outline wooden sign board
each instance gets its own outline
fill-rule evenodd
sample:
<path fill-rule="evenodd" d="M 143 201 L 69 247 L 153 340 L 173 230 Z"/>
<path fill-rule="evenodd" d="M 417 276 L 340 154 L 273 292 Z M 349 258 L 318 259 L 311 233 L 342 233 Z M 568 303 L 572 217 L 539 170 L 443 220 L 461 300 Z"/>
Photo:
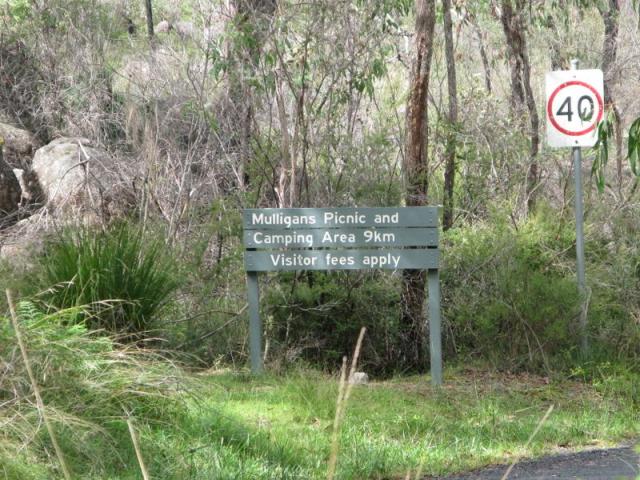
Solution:
<path fill-rule="evenodd" d="M 432 383 L 439 386 L 442 382 L 439 269 L 438 230 L 438 207 L 409 207 L 399 208 L 385 207 L 381 208 L 303 208 L 281 209 L 247 209 L 243 212 L 245 256 L 250 316 L 250 344 L 252 372 L 259 373 L 262 369 L 262 328 L 259 313 L 259 301 L 258 272 L 307 270 L 415 269 L 428 270 L 429 329 Z"/>

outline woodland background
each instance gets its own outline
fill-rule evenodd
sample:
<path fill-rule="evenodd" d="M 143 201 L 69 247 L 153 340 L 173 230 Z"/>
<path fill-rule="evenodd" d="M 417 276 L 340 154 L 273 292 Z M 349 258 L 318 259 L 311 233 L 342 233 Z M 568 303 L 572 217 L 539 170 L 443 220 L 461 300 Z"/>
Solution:
<path fill-rule="evenodd" d="M 0 339 L 0 475 L 9 480 L 166 478 L 170 479 L 297 479 L 412 478 L 446 474 L 566 449 L 614 444 L 640 436 L 640 191 L 640 44 L 638 6 L 636 0 L 309 0 L 0 0 L 0 269 Z M 266 375 L 248 376 L 248 329 L 241 210 L 250 207 L 363 207 L 441 205 L 444 388 L 429 387 L 423 273 L 416 271 L 299 272 L 261 275 Z M 587 292 L 581 299 L 576 285 L 574 196 L 571 151 L 547 148 L 544 136 L 544 75 L 553 69 L 568 69 L 572 58 L 605 73 L 607 115 L 598 128 L 599 147 L 584 150 Z M 347 382 L 346 355 L 372 381 L 355 387 Z M 580 351 L 580 304 L 587 309 L 589 351 Z M 367 329 L 359 356 L 351 353 L 362 326 Z"/>
<path fill-rule="evenodd" d="M 635 164 L 627 162 L 629 127 L 640 112 L 640 58 L 637 5 L 629 1 L 544 1 L 412 2 L 408 0 L 279 2 L 269 0 L 154 2 L 80 0 L 50 1 L 5 0 L 0 11 L 0 107 L 5 123 L 30 133 L 33 150 L 61 138 L 99 150 L 104 180 L 90 199 L 78 197 L 72 209 L 64 209 L 45 193 L 31 194 L 3 221 L 3 283 L 48 309 L 112 301 L 108 307 L 92 307 L 91 325 L 124 335 L 152 337 L 167 350 L 186 353 L 194 365 L 244 365 L 248 353 L 240 210 L 246 207 L 443 205 L 443 292 L 445 356 L 450 363 L 474 358 L 504 369 L 547 371 L 572 365 L 579 357 L 577 341 L 580 298 L 576 292 L 573 194 L 570 152 L 544 146 L 544 73 L 569 67 L 570 58 L 580 58 L 582 68 L 604 69 L 609 122 L 602 127 L 605 148 L 585 150 L 588 314 L 592 359 L 635 361 L 640 351 L 640 309 L 639 200 Z M 276 371 L 298 361 L 334 370 L 352 347 L 361 325 L 369 328 L 362 356 L 363 368 L 378 375 L 426 369 L 422 276 L 410 271 L 403 275 L 378 272 L 284 274 L 263 276 L 266 359 Z M 4 158 L 30 178 L 33 154 L 13 155 L 8 143 Z M 104 258 L 148 259 L 139 272 L 121 272 Z M 122 275 L 132 275 L 132 286 L 123 289 Z"/>

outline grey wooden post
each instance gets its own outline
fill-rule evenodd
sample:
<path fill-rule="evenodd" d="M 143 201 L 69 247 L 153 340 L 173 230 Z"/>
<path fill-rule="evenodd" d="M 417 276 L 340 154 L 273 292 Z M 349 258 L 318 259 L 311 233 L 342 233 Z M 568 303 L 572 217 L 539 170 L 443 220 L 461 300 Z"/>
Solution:
<path fill-rule="evenodd" d="M 248 310 L 249 308 L 249 344 L 251 364 L 251 372 L 254 374 L 260 374 L 263 370 L 262 347 L 262 325 L 259 313 L 259 295 L 258 272 L 247 272 Z"/>
<path fill-rule="evenodd" d="M 442 367 L 442 353 L 441 330 L 441 317 L 440 294 L 439 271 L 436 269 L 428 269 L 428 298 L 429 320 L 430 361 L 431 363 L 431 378 L 433 386 L 439 386 L 443 384 Z"/>

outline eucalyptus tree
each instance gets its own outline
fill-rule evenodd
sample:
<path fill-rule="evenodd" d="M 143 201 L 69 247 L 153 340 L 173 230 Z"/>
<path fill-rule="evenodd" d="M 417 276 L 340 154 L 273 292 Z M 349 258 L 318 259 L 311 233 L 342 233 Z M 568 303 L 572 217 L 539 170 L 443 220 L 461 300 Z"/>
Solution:
<path fill-rule="evenodd" d="M 622 188 L 622 165 L 623 161 L 622 148 L 622 134 L 621 119 L 620 115 L 611 86 L 615 79 L 615 63 L 617 58 L 620 8 L 620 0 L 606 0 L 603 5 L 596 1 L 596 5 L 604 23 L 604 33 L 602 53 L 602 67 L 604 78 L 604 92 L 606 104 L 612 113 L 613 124 L 616 140 L 616 161 L 618 188 Z"/>
<path fill-rule="evenodd" d="M 453 29 L 451 10 L 451 0 L 442 0 L 446 66 L 447 72 L 448 106 L 448 123 L 445 152 L 444 196 L 443 203 L 443 229 L 448 230 L 453 225 L 454 191 L 456 168 L 456 136 L 458 117 L 457 83 L 456 74 L 456 62 L 454 54 Z"/>
<path fill-rule="evenodd" d="M 147 28 L 147 32 L 150 39 L 153 38 L 154 34 L 153 11 L 152 4 L 152 0 L 145 0 L 145 8 Z"/>
<path fill-rule="evenodd" d="M 540 139 L 539 128 L 539 118 L 535 99 L 531 85 L 531 67 L 527 45 L 527 35 L 526 26 L 523 19 L 527 4 L 524 0 L 500 0 L 500 18 L 507 45 L 507 52 L 511 78 L 511 107 L 512 115 L 517 123 L 524 127 L 525 110 L 528 112 L 529 124 L 529 139 L 530 143 L 529 156 L 529 163 L 527 175 L 527 206 L 529 211 L 535 207 L 535 193 L 538 182 L 539 170 L 537 157 L 539 152 Z"/>
<path fill-rule="evenodd" d="M 259 74 L 259 68 L 263 53 L 264 46 L 271 33 L 271 27 L 276 9 L 276 0 L 236 0 L 231 3 L 231 17 L 229 30 L 227 81 L 228 101 L 226 111 L 226 129 L 225 134 L 228 139 L 228 150 L 235 153 L 239 159 L 237 180 L 241 189 L 246 189 L 251 181 L 251 164 L 256 154 L 254 144 L 255 139 L 258 134 L 258 124 L 255 118 L 258 100 L 255 95 L 257 86 L 255 80 Z"/>
<path fill-rule="evenodd" d="M 436 11 L 434 0 L 416 0 L 415 40 L 414 55 L 410 76 L 407 103 L 404 169 L 406 194 L 405 201 L 407 206 L 422 206 L 427 204 L 428 176 L 428 158 L 427 97 L 429 86 L 429 78 L 434 46 L 434 34 Z M 404 270 L 403 275 L 402 304 L 403 308 L 401 326 L 406 336 L 406 360 L 421 368 L 425 364 L 424 325 L 424 300 L 425 278 L 423 270 Z"/>

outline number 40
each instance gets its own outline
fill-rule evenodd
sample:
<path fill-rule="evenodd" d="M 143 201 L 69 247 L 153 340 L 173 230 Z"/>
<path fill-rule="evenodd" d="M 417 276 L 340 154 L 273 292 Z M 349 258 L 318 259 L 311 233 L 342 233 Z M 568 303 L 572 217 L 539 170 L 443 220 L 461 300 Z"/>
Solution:
<path fill-rule="evenodd" d="M 577 109 L 578 115 L 581 121 L 588 121 L 592 119 L 595 107 L 593 98 L 588 95 L 582 95 L 577 102 Z M 567 116 L 567 121 L 571 122 L 573 117 L 574 112 L 572 109 L 572 101 L 573 97 L 569 96 L 562 103 L 554 115 L 559 116 Z"/>

